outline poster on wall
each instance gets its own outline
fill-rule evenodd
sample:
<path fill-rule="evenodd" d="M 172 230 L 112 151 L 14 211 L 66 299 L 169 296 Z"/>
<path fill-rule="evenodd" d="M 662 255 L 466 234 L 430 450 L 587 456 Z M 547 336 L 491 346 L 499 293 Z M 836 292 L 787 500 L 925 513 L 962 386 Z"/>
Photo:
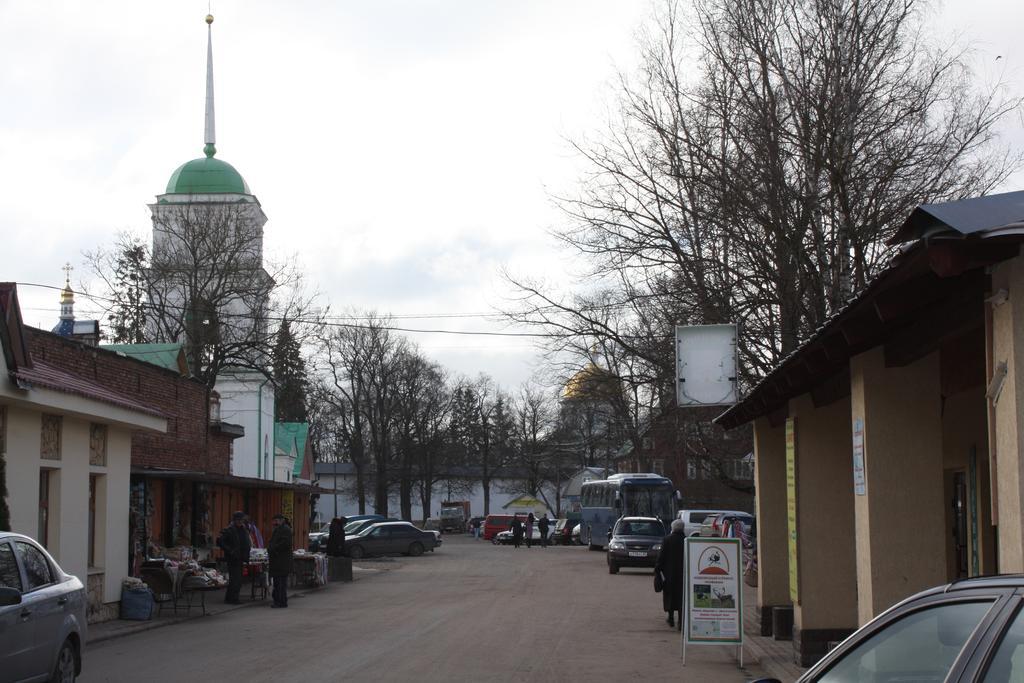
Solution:
<path fill-rule="evenodd" d="M 853 424 L 853 474 L 855 494 L 862 496 L 866 494 L 866 484 L 864 464 L 864 424 L 862 418 L 855 418 Z"/>
<path fill-rule="evenodd" d="M 682 653 L 684 666 L 687 645 L 728 645 L 737 646 L 739 666 L 743 667 L 743 626 L 741 540 L 734 538 L 696 537 L 686 538 L 685 546 L 686 581 L 684 599 L 684 622 L 682 632 Z"/>
<path fill-rule="evenodd" d="M 797 510 L 796 480 L 797 476 L 795 422 L 793 417 L 786 420 L 786 432 L 785 436 L 786 458 L 787 512 L 789 571 L 789 589 L 791 602 L 799 605 L 798 547 Z"/>

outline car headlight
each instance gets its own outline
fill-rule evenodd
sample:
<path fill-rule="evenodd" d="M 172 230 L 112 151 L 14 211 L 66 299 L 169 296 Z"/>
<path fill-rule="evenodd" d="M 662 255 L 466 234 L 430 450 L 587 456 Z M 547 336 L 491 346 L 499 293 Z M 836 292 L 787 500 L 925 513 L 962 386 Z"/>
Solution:
<path fill-rule="evenodd" d="M 624 543 L 616 541 L 612 541 L 609 545 L 609 549 L 614 550 L 621 550 L 625 548 Z"/>
<path fill-rule="evenodd" d="M 660 551 L 662 546 L 660 545 L 662 544 L 656 544 L 651 547 L 652 552 L 653 551 Z"/>

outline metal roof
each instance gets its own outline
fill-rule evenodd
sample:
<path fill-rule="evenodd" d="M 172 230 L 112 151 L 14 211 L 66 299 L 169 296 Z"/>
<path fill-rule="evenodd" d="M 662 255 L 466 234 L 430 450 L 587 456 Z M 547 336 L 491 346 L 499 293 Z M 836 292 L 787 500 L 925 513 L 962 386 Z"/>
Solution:
<path fill-rule="evenodd" d="M 730 429 L 785 406 L 789 398 L 799 395 L 832 378 L 854 354 L 884 342 L 884 335 L 906 321 L 896 314 L 884 320 L 878 310 L 879 296 L 903 296 L 907 311 L 929 305 L 927 300 L 943 290 L 939 283 L 925 281 L 922 277 L 930 274 L 942 282 L 957 283 L 967 272 L 981 273 L 983 267 L 1020 254 L 1020 242 L 1024 239 L 1024 190 L 938 204 L 922 204 L 915 209 L 891 242 L 904 242 L 895 257 L 843 306 L 832 313 L 827 320 L 755 385 L 745 398 L 716 418 L 713 422 Z M 826 374 L 809 372 L 808 357 L 822 351 L 828 359 Z M 872 322 L 877 329 L 864 332 L 861 322 Z M 953 297 L 957 290 L 945 291 L 945 296 Z M 850 334 L 860 339 L 855 343 L 849 339 Z M 835 348 L 828 348 L 829 343 L 837 340 Z"/>
<path fill-rule="evenodd" d="M 183 343 L 151 343 L 149 344 L 108 344 L 100 345 L 99 348 L 152 364 L 165 369 L 174 371 L 184 376 L 189 376 L 187 360 L 183 352 Z"/>
<path fill-rule="evenodd" d="M 928 238 L 939 234 L 967 236 L 1007 229 L 1024 230 L 1024 190 L 932 204 L 922 204 L 915 208 L 901 227 L 888 243 L 897 244 L 917 239 Z"/>

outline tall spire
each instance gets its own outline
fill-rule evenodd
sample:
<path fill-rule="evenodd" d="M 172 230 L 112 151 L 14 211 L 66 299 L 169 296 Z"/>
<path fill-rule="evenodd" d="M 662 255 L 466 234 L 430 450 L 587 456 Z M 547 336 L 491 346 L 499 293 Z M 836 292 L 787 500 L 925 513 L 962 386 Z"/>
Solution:
<path fill-rule="evenodd" d="M 212 40 L 212 24 L 214 19 L 212 14 L 208 14 L 205 19 L 208 26 L 208 44 L 206 90 L 205 127 L 205 139 L 204 154 L 211 159 L 216 153 L 215 144 L 214 90 L 213 79 Z"/>

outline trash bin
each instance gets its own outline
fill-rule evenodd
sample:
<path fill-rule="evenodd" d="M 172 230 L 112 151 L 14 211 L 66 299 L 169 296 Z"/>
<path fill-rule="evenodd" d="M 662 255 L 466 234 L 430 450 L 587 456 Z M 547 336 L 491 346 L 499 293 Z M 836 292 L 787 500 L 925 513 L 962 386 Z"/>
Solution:
<path fill-rule="evenodd" d="M 340 556 L 336 557 L 328 556 L 328 580 L 331 582 L 337 581 L 350 582 L 353 580 L 352 569 L 352 562 L 350 558 Z"/>

